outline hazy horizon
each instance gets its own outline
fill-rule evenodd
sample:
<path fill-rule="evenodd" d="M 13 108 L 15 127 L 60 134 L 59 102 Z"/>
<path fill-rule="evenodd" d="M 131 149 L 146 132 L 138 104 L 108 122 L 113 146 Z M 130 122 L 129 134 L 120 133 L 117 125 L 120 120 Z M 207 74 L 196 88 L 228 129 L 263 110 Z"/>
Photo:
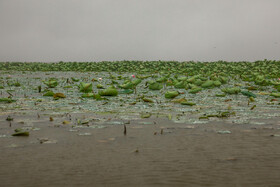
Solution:
<path fill-rule="evenodd" d="M 51 62 L 66 61 L 88 62 L 132 60 L 147 61 L 215 61 L 219 60 L 232 61 L 253 61 L 266 59 L 273 60 L 280 60 L 280 1 L 276 0 L 207 0 L 138 0 L 85 0 L 81 1 L 69 0 L 47 0 L 43 1 L 29 0 L 1 0 L 0 5 L 0 62 L 12 61 L 21 62 Z"/>

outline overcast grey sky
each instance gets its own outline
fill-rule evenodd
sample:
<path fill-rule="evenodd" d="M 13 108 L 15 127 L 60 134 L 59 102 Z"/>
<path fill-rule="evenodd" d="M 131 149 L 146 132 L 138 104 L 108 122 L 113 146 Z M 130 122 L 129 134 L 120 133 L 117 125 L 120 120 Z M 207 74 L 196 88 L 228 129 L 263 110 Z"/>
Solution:
<path fill-rule="evenodd" d="M 211 61 L 222 60 L 233 61 L 269 59 L 280 60 L 280 0 L 0 0 L 0 61 L 40 61 L 44 62 L 57 61 L 105 61 L 128 60 L 144 60 Z"/>

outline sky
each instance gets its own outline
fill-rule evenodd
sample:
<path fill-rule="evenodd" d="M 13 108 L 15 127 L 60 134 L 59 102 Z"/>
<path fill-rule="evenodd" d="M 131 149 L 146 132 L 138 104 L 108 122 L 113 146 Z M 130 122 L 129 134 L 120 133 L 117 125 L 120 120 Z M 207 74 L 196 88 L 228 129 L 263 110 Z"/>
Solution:
<path fill-rule="evenodd" d="M 219 60 L 232 61 L 253 61 L 266 59 L 275 60 L 280 60 L 280 0 L 274 0 L 0 0 L 0 61 L 34 62 L 83 61 L 110 61 L 131 60 L 152 61 L 156 60 L 173 61 L 215 61 Z"/>

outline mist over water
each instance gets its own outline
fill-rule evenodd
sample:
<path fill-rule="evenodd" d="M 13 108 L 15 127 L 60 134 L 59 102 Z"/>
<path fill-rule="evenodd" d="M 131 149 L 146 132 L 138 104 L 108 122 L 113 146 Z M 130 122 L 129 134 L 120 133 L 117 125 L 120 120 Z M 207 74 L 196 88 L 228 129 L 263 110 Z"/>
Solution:
<path fill-rule="evenodd" d="M 279 22 L 280 16 L 280 1 L 276 0 L 209 0 L 140 0 L 85 0 L 81 1 L 71 0 L 47 0 L 43 1 L 31 0 L 1 0 L 0 5 L 0 61 L 39 61 L 43 62 L 60 61 L 106 61 L 129 60 L 142 60 L 211 61 L 221 60 L 234 61 L 252 61 L 265 59 L 280 60 L 280 26 Z"/>

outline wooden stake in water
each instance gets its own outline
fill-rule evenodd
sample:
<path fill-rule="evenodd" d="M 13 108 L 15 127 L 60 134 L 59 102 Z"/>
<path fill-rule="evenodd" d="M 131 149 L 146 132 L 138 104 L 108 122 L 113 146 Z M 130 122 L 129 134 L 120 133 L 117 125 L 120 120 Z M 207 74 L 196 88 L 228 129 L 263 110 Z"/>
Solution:
<path fill-rule="evenodd" d="M 126 135 L 127 134 L 126 125 L 124 125 L 124 135 Z"/>

